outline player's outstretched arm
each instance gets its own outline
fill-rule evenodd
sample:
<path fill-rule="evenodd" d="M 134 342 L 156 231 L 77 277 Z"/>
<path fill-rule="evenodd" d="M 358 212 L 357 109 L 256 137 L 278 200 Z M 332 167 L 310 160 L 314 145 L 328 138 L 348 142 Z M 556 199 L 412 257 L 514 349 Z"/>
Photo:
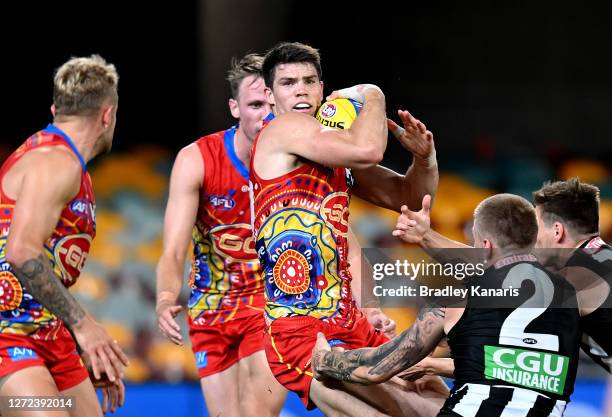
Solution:
<path fill-rule="evenodd" d="M 62 278 L 55 273 L 52 263 L 44 253 L 44 245 L 51 235 L 58 222 L 63 208 L 79 191 L 81 175 L 81 166 L 72 153 L 66 149 L 59 147 L 55 149 L 33 152 L 26 156 L 28 168 L 22 175 L 11 223 L 11 231 L 7 239 L 6 256 L 22 286 L 28 289 L 37 301 L 62 320 L 73 333 L 78 344 L 91 361 L 94 374 L 97 379 L 105 371 L 112 382 L 122 377 L 123 368 L 129 363 L 127 357 L 101 326 L 92 318 L 63 285 Z"/>
<path fill-rule="evenodd" d="M 454 360 L 451 358 L 438 358 L 427 356 L 418 363 L 404 371 L 398 376 L 406 380 L 415 381 L 425 376 L 431 376 L 435 375 L 444 377 L 453 378 L 454 376 Z"/>
<path fill-rule="evenodd" d="M 402 122 L 403 128 L 388 118 L 388 126 L 389 130 L 404 148 L 411 152 L 413 156 L 413 162 L 404 175 L 379 165 L 363 170 L 357 170 L 353 172 L 356 182 L 354 193 L 364 199 L 378 206 L 397 211 L 399 207 L 405 205 L 412 209 L 418 208 L 424 195 L 428 194 L 434 197 L 437 190 L 439 178 L 433 135 L 422 122 L 412 116 L 408 111 L 399 110 L 398 114 Z"/>
<path fill-rule="evenodd" d="M 448 238 L 431 229 L 431 196 L 425 195 L 422 200 L 421 208 L 418 212 L 412 211 L 406 206 L 402 206 L 400 210 L 401 214 L 398 218 L 395 228 L 392 233 L 394 236 L 407 243 L 415 243 L 426 249 L 447 249 L 451 248 L 456 249 L 460 248 L 465 249 L 471 247 Z"/>
<path fill-rule="evenodd" d="M 196 144 L 191 144 L 180 151 L 175 161 L 171 175 L 169 196 L 164 221 L 164 250 L 157 267 L 157 299 L 156 312 L 160 331 L 173 342 L 178 345 L 182 345 L 182 336 L 180 332 L 180 327 L 175 319 L 182 307 L 176 303 L 182 287 L 184 264 L 190 240 L 191 233 L 195 223 L 199 204 L 200 190 L 204 173 L 203 161 L 199 150 Z"/>
<path fill-rule="evenodd" d="M 332 351 L 323 334 L 319 333 L 316 345 L 313 351 L 312 364 L 315 378 L 323 379 L 328 377 L 348 382 L 367 384 L 384 382 L 393 376 L 420 361 L 432 351 L 444 335 L 444 326 L 445 308 L 428 305 L 421 309 L 414 324 L 395 338 L 376 348 L 365 348 L 342 352 Z"/>
<path fill-rule="evenodd" d="M 361 95 L 364 101 L 364 106 L 350 129 L 344 130 L 339 130 L 323 126 L 313 117 L 303 114 L 291 112 L 280 115 L 270 123 L 268 127 L 262 131 L 258 146 L 266 146 L 266 152 L 271 153 L 290 154 L 331 167 L 365 168 L 373 166 L 382 160 L 387 141 L 387 125 L 385 111 L 385 96 L 378 87 L 365 84 L 333 92 L 328 98 L 354 98 Z M 263 145 L 272 137 L 274 144 Z"/>

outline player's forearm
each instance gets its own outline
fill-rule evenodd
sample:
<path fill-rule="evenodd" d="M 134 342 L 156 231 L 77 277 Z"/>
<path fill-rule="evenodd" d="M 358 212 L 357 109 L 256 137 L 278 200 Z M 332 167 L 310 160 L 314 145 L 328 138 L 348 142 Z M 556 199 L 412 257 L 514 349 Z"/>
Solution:
<path fill-rule="evenodd" d="M 167 302 L 174 304 L 178 298 L 183 284 L 183 268 L 184 257 L 182 260 L 180 257 L 164 254 L 160 260 L 157 269 L 157 277 L 156 294 L 157 304 L 163 302 Z"/>
<path fill-rule="evenodd" d="M 12 266 L 14 271 L 22 286 L 33 295 L 36 300 L 64 322 L 71 329 L 84 318 L 86 314 L 84 310 L 63 284 L 61 278 L 55 274 L 51 261 L 41 253 L 38 256 L 28 259 L 24 262 L 15 262 Z"/>
<path fill-rule="evenodd" d="M 444 236 L 432 229 L 429 229 L 425 234 L 421 242 L 421 246 L 426 249 L 462 249 L 471 248 L 470 246 L 450 239 Z"/>
<path fill-rule="evenodd" d="M 371 377 L 368 371 L 369 367 L 363 363 L 361 356 L 367 354 L 369 349 L 356 349 L 345 354 L 337 352 L 330 352 L 328 351 L 324 353 L 317 369 L 317 373 L 328 377 L 347 382 L 363 384 L 371 384 L 383 381 Z"/>
<path fill-rule="evenodd" d="M 394 338 L 392 341 L 378 348 L 363 348 L 344 352 L 328 351 L 318 351 L 313 358 L 313 365 L 316 374 L 348 382 L 364 384 L 370 384 L 382 382 L 392 377 L 394 373 L 385 374 L 378 372 L 371 372 L 380 362 L 382 357 L 389 353 L 394 348 L 386 345 L 391 344 L 395 346 L 397 342 L 393 342 Z"/>
<path fill-rule="evenodd" d="M 441 358 L 427 357 L 425 363 L 426 371 L 428 375 L 436 375 L 449 378 L 454 378 L 454 360 L 451 358 Z"/>
<path fill-rule="evenodd" d="M 422 200 L 425 195 L 430 194 L 433 200 L 437 191 L 439 180 L 439 175 L 438 166 L 434 156 L 434 160 L 432 164 L 425 162 L 415 160 L 408 169 L 402 180 L 402 187 L 404 190 L 405 202 L 395 206 L 399 207 L 405 203 L 409 209 L 417 211 L 421 209 Z"/>
<path fill-rule="evenodd" d="M 482 260 L 479 258 L 480 252 L 473 250 L 474 248 L 468 245 L 450 239 L 440 234 L 432 229 L 429 229 L 425 234 L 420 244 L 428 255 L 440 263 L 452 263 L 461 262 L 478 263 Z"/>
<path fill-rule="evenodd" d="M 414 332 L 409 330 L 377 348 L 364 348 L 344 352 L 324 351 L 319 358 L 313 358 L 314 367 L 317 374 L 348 382 L 364 384 L 371 384 L 384 382 L 400 372 L 408 368 L 425 356 L 426 352 L 421 354 L 414 339 Z"/>
<path fill-rule="evenodd" d="M 364 383 L 376 383 L 383 382 L 418 362 L 430 353 L 443 335 L 443 323 L 445 315 L 444 309 L 438 307 L 426 306 L 420 310 L 414 325 L 386 343 L 376 348 L 359 349 L 343 352 L 317 351 L 312 360 L 315 373 L 325 375 L 337 379 L 349 382 Z"/>
<path fill-rule="evenodd" d="M 385 99 L 381 92 L 373 90 L 369 90 L 365 92 L 365 102 L 359 116 L 355 121 L 351 129 L 354 137 L 352 139 L 357 149 L 368 149 L 372 156 L 373 165 L 381 161 L 387 144 L 387 129 Z"/>

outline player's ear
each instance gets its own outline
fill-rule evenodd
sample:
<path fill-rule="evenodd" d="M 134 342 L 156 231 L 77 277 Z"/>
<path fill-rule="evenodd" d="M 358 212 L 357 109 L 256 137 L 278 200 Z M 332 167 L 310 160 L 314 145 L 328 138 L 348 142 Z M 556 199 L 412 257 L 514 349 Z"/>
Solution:
<path fill-rule="evenodd" d="M 485 262 L 489 261 L 493 256 L 493 245 L 490 239 L 483 239 L 482 244 L 483 252 L 485 260 Z"/>
<path fill-rule="evenodd" d="M 239 106 L 237 100 L 230 98 L 228 101 L 229 108 L 231 113 L 234 118 L 239 119 L 240 117 L 240 113 Z"/>
<path fill-rule="evenodd" d="M 275 106 L 275 102 L 273 93 L 272 91 L 269 87 L 265 87 L 265 94 L 268 102 L 271 106 Z"/>
<path fill-rule="evenodd" d="M 555 222 L 553 225 L 554 233 L 553 238 L 555 243 L 557 243 L 561 242 L 564 238 L 566 233 L 565 228 L 563 224 L 559 222 Z"/>
<path fill-rule="evenodd" d="M 55 104 L 52 104 L 50 108 L 50 110 L 52 114 L 53 118 L 54 116 L 55 118 L 56 110 Z"/>
<path fill-rule="evenodd" d="M 103 107 L 102 114 L 102 121 L 101 119 L 102 124 L 105 129 L 109 127 L 112 124 L 113 112 L 115 106 L 113 105 L 109 105 L 111 106 Z"/>

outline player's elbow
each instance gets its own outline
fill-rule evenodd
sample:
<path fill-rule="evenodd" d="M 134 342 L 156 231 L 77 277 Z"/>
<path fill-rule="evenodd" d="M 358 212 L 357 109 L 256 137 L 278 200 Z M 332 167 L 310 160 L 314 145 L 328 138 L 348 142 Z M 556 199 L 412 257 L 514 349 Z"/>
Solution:
<path fill-rule="evenodd" d="M 14 242 L 9 239 L 6 246 L 5 251 L 5 255 L 6 261 L 10 264 L 12 268 L 21 268 L 27 261 L 35 256 L 28 250 L 27 246 L 18 242 Z"/>
<path fill-rule="evenodd" d="M 354 155 L 355 157 L 355 164 L 354 168 L 359 169 L 364 169 L 372 167 L 376 165 L 383 160 L 383 156 L 384 150 L 374 145 L 369 145 L 367 146 L 362 146 L 358 148 Z"/>
<path fill-rule="evenodd" d="M 32 247 L 25 244 L 10 241 L 10 238 L 5 249 L 5 258 L 13 270 L 17 279 L 22 286 L 29 286 L 31 283 L 27 281 L 32 278 L 25 274 L 19 273 L 29 261 L 36 258 L 41 255 L 40 251 L 36 251 Z"/>

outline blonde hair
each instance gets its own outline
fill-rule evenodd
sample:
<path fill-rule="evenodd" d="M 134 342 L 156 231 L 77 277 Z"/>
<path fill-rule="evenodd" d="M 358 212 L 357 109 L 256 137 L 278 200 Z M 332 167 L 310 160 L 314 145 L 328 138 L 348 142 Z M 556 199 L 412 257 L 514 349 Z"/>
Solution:
<path fill-rule="evenodd" d="M 53 102 L 55 106 L 56 115 L 73 115 L 86 116 L 91 115 L 100 109 L 102 105 L 108 102 L 115 105 L 118 99 L 117 88 L 119 78 L 115 66 L 108 63 L 99 55 L 93 55 L 89 57 L 80 57 L 72 58 L 56 70 L 54 77 L 54 83 Z"/>

